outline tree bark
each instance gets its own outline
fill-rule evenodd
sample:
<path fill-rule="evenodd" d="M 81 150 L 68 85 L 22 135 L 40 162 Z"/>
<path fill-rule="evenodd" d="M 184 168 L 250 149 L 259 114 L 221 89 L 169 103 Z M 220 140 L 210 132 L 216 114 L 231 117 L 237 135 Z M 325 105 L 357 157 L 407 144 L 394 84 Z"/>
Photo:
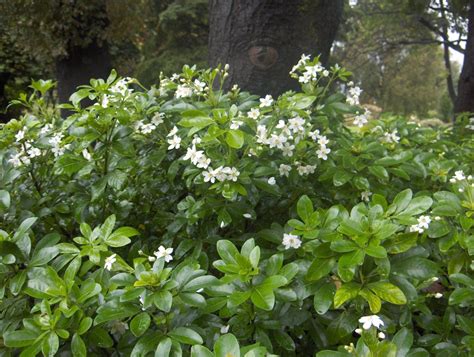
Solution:
<path fill-rule="evenodd" d="M 323 64 L 327 63 L 331 47 L 335 38 L 342 15 L 344 0 L 210 0 L 209 5 L 210 20 L 209 51 L 209 62 L 212 67 L 220 63 L 230 65 L 227 88 L 236 83 L 243 89 L 259 95 L 271 94 L 277 95 L 289 89 L 297 89 L 298 82 L 289 77 L 289 72 L 303 53 L 316 55 L 320 53 Z"/>
<path fill-rule="evenodd" d="M 89 3 L 92 6 L 87 7 L 86 0 L 77 1 L 61 0 L 57 9 L 59 17 L 63 10 L 67 13 L 72 13 L 72 21 L 68 21 L 66 26 L 58 36 L 66 36 L 66 55 L 56 59 L 55 63 L 56 67 L 56 77 L 58 81 L 58 98 L 60 103 L 67 102 L 71 94 L 76 91 L 77 86 L 81 85 L 88 84 L 91 78 L 106 78 L 112 69 L 111 58 L 108 45 L 105 36 L 105 31 L 109 24 L 105 0 L 99 0 Z M 69 7 L 74 6 L 73 12 Z M 67 112 L 63 112 L 63 117 Z"/>
<path fill-rule="evenodd" d="M 85 47 L 73 47 L 68 50 L 68 57 L 56 60 L 56 77 L 58 81 L 58 98 L 60 103 L 67 102 L 71 94 L 76 91 L 76 87 L 84 84 L 88 84 L 91 78 L 106 78 L 112 69 L 111 61 L 108 47 L 106 43 L 99 45 L 97 41 Z"/>
<path fill-rule="evenodd" d="M 9 118 L 6 112 L 6 107 L 8 103 L 5 93 L 5 88 L 7 83 L 11 76 L 11 73 L 4 72 L 0 72 L 0 123 L 4 123 L 8 121 L 10 119 Z"/>
<path fill-rule="evenodd" d="M 468 37 L 466 45 L 464 60 L 458 86 L 458 93 L 454 110 L 456 113 L 469 112 L 474 113 L 474 0 L 470 0 L 470 6 L 468 18 Z"/>

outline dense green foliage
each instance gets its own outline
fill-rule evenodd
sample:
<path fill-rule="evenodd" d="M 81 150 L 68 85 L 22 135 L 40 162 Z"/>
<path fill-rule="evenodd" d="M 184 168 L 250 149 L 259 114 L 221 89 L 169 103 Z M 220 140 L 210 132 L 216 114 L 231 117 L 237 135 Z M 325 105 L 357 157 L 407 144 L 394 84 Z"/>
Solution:
<path fill-rule="evenodd" d="M 163 356 L 298 356 L 470 356 L 474 348 L 474 329 L 472 256 L 474 252 L 474 189 L 471 175 L 474 143 L 469 128 L 427 129 L 394 116 L 370 121 L 358 106 L 360 90 L 347 82 L 349 73 L 337 66 L 324 70 L 315 59 L 303 58 L 291 74 L 303 84 L 301 93 L 288 92 L 277 98 L 259 98 L 235 88 L 224 94 L 217 85 L 226 77 L 226 68 L 201 71 L 185 66 L 181 75 L 161 79 L 159 86 L 146 91 L 135 79 L 118 79 L 114 73 L 79 89 L 64 108 L 73 111 L 65 120 L 58 117 L 58 108 L 47 104 L 52 81 L 33 82 L 33 93 L 14 102 L 25 107 L 25 115 L 2 126 L 0 133 L 0 213 L 3 219 L 0 234 L 0 347 L 3 354 L 29 356 L 40 354 Z M 347 93 L 332 93 L 338 82 L 346 82 Z M 89 106 L 80 105 L 86 97 L 94 102 Z"/>

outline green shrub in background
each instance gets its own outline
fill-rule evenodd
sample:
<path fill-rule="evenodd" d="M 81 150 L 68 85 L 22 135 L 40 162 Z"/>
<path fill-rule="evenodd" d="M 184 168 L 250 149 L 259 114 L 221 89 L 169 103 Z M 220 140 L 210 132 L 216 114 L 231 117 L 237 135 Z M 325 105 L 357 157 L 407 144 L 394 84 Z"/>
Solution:
<path fill-rule="evenodd" d="M 138 91 L 139 82 L 111 74 L 107 80 L 94 80 L 71 96 L 71 104 L 59 106 L 74 113 L 62 120 L 44 98 L 53 85 L 50 81 L 33 82 L 34 93 L 15 102 L 26 107 L 26 115 L 3 126 L 0 133 L 0 213 L 3 221 L 0 236 L 1 351 L 3 355 L 146 356 L 356 356 L 471 356 L 474 349 L 474 281 L 472 276 L 474 192 L 472 176 L 473 146 L 469 127 L 461 130 L 422 128 L 397 116 L 368 121 L 368 114 L 358 107 L 359 88 L 347 82 L 347 93 L 333 93 L 331 88 L 339 81 L 346 82 L 350 74 L 337 66 L 327 69 L 305 55 L 291 73 L 302 85 L 301 93 L 287 92 L 278 98 L 253 96 L 234 87 L 228 94 L 220 90 L 227 68 L 200 71 L 185 65 L 183 73 L 161 78 L 160 86 Z M 85 97 L 95 101 L 92 106 L 80 107 Z M 354 125 L 344 126 L 349 116 Z"/>

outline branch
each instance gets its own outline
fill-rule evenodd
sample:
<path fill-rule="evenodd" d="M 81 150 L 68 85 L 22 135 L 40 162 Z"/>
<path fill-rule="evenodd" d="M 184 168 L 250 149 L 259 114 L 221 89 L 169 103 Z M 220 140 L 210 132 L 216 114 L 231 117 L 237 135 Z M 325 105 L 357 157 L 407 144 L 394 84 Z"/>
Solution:
<path fill-rule="evenodd" d="M 464 55 L 465 51 L 460 45 L 456 45 L 454 42 L 450 41 L 448 35 L 446 34 L 427 20 L 421 16 L 418 19 L 419 22 L 431 31 L 442 38 L 443 40 L 442 44 L 447 44 L 450 48 Z"/>

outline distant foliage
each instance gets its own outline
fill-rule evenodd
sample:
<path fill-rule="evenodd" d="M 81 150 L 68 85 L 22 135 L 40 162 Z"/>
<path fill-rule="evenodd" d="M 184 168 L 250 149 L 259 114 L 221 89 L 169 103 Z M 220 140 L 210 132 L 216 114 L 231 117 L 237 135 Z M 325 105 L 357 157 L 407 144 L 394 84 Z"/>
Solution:
<path fill-rule="evenodd" d="M 145 89 L 136 79 L 117 77 L 116 73 L 79 88 L 62 108 L 73 113 L 63 120 L 48 100 L 53 81 L 33 81 L 32 92 L 13 102 L 25 109 L 24 115 L 0 128 L 0 214 L 3 220 L 0 232 L 0 352 L 5 355 L 142 356 L 390 356 L 471 356 L 474 349 L 473 270 L 474 240 L 474 183 L 471 174 L 474 148 L 471 122 L 456 128 L 426 129 L 397 116 L 374 120 L 359 105 L 360 88 L 349 82 L 350 73 L 338 66 L 323 68 L 316 57 L 303 56 L 290 73 L 302 86 L 301 92 L 259 98 L 234 87 L 228 93 L 221 90 L 228 66 L 205 70 L 184 66 L 182 73 L 160 78 L 160 85 Z M 346 92 L 333 92 L 343 82 Z M 85 98 L 94 102 L 83 106 Z"/>

